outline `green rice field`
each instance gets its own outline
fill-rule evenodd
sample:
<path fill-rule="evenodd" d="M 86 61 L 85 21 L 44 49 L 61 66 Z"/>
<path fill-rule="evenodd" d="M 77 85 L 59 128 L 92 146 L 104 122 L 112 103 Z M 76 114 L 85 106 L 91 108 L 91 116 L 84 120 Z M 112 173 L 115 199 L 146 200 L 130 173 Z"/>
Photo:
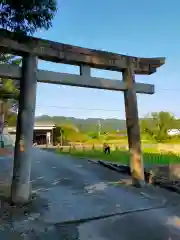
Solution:
<path fill-rule="evenodd" d="M 123 150 L 119 150 L 111 152 L 111 154 L 109 155 L 104 154 L 102 151 L 98 150 L 90 150 L 86 151 L 74 150 L 74 149 L 69 152 L 62 152 L 64 151 L 56 150 L 61 154 L 68 154 L 73 156 L 82 157 L 93 159 L 104 160 L 112 162 L 115 162 L 123 164 L 128 164 L 130 156 L 128 151 Z M 176 163 L 180 163 L 180 154 L 168 153 L 148 152 L 148 148 L 147 150 L 143 152 L 143 159 L 145 164 L 165 164 Z"/>

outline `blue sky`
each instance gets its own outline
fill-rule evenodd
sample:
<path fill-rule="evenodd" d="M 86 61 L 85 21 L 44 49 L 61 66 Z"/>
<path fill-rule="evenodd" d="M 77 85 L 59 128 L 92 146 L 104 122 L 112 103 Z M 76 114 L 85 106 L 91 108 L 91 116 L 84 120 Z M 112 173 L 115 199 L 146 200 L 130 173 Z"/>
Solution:
<path fill-rule="evenodd" d="M 38 32 L 35 36 L 73 45 L 110 51 L 125 54 L 143 57 L 155 57 L 159 56 L 166 57 L 166 64 L 162 67 L 154 74 L 150 76 L 136 76 L 136 81 L 155 84 L 155 95 L 143 95 L 138 94 L 138 100 L 139 116 L 143 116 L 152 111 L 170 111 L 180 118 L 180 110 L 179 106 L 180 102 L 180 18 L 179 14 L 180 8 L 180 0 L 171 1 L 157 0 L 146 1 L 142 0 L 113 0 L 109 1 L 101 0 L 57 0 L 59 9 L 53 21 L 53 27 L 47 31 Z M 84 118 L 93 117 L 112 118 L 116 117 L 121 119 L 125 117 L 123 92 L 117 92 L 71 87 L 66 86 L 45 84 L 39 83 L 37 91 L 37 102 L 36 115 L 46 114 L 51 115 L 70 116 Z M 77 73 L 78 68 L 74 66 L 39 61 L 39 68 L 53 71 L 57 71 L 71 73 Z M 100 77 L 121 79 L 121 73 L 98 70 L 93 70 L 91 75 Z"/>

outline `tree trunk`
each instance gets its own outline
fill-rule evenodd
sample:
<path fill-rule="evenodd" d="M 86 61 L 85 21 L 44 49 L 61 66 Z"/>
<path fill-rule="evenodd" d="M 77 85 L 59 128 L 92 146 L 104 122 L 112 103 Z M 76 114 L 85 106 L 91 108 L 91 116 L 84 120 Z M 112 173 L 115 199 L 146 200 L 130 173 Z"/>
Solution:
<path fill-rule="evenodd" d="M 4 115 L 5 117 L 4 108 L 4 102 L 2 101 L 0 101 L 0 148 L 4 148 L 3 134 L 4 124 L 4 117 L 5 119 Z"/>
<path fill-rule="evenodd" d="M 5 105 L 4 101 L 0 101 L 0 133 L 3 133 L 4 126 L 5 114 Z"/>

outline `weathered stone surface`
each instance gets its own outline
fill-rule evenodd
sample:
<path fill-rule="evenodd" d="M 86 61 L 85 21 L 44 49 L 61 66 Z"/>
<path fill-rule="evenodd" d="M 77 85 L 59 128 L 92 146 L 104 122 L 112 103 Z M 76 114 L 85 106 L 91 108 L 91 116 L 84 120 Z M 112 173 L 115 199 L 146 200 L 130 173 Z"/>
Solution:
<path fill-rule="evenodd" d="M 160 184 L 163 187 L 170 189 L 175 192 L 180 193 L 180 164 L 170 164 L 168 165 L 161 166 L 157 166 L 153 168 L 152 169 L 152 183 L 156 184 Z"/>
<path fill-rule="evenodd" d="M 176 181 L 176 180 L 180 181 L 180 164 L 170 164 L 169 167 L 169 171 L 170 171 L 169 175 L 170 179 Z"/>
<path fill-rule="evenodd" d="M 157 165 L 151 167 L 153 173 L 153 177 L 156 179 L 157 178 L 161 178 L 168 181 L 180 181 L 180 164 L 168 164 L 166 165 L 159 165 L 155 166 Z"/>
<path fill-rule="evenodd" d="M 45 40 L 33 37 L 23 37 L 17 34 L 4 30 L 0 30 L 0 50 L 7 53 L 16 53 L 17 55 L 22 54 L 29 53 L 33 53 L 41 59 L 48 61 L 66 63 L 64 64 L 81 65 L 87 65 L 91 67 L 102 69 L 106 69 L 120 71 L 127 68 L 127 63 L 129 59 L 132 63 L 136 74 L 150 74 L 156 71 L 156 67 L 157 68 L 161 66 L 165 63 L 165 58 L 143 58 L 132 56 L 123 55 L 110 52 L 103 51 L 85 48 L 54 42 L 49 40 Z"/>

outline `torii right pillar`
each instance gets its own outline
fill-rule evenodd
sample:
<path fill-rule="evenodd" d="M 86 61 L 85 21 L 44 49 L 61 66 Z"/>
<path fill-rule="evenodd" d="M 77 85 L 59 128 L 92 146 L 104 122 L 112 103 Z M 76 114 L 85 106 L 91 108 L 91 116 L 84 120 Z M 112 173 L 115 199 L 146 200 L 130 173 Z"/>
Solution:
<path fill-rule="evenodd" d="M 124 93 L 125 108 L 126 116 L 126 123 L 127 129 L 128 141 L 130 156 L 130 166 L 132 178 L 132 184 L 136 186 L 140 186 L 140 187 L 145 185 L 144 171 L 144 167 L 141 149 L 141 143 L 140 130 L 138 113 L 137 98 L 135 88 L 134 90 L 135 76 L 133 67 L 130 63 L 128 67 L 123 72 L 123 80 L 127 85 L 127 89 Z"/>

